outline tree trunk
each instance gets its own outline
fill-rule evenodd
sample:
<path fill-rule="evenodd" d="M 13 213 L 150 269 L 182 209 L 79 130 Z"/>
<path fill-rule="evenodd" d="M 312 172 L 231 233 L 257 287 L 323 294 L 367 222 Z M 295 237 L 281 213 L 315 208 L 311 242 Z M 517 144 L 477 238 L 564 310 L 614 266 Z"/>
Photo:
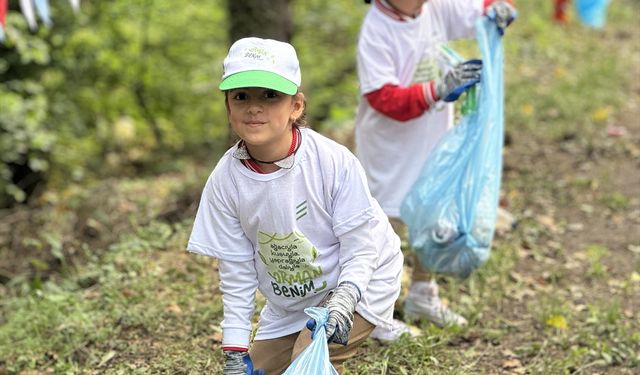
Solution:
<path fill-rule="evenodd" d="M 292 23 L 289 8 L 289 0 L 227 0 L 227 7 L 230 18 L 229 32 L 230 44 L 244 37 L 254 36 L 264 38 L 274 39 L 287 42 L 291 41 L 292 31 Z"/>
<path fill-rule="evenodd" d="M 227 0 L 227 8 L 230 21 L 228 33 L 230 42 L 229 45 L 241 38 L 252 36 L 277 40 L 287 42 L 291 41 L 292 33 L 292 22 L 289 7 L 289 0 Z M 229 126 L 228 139 L 228 146 L 233 145 L 238 139 Z"/>

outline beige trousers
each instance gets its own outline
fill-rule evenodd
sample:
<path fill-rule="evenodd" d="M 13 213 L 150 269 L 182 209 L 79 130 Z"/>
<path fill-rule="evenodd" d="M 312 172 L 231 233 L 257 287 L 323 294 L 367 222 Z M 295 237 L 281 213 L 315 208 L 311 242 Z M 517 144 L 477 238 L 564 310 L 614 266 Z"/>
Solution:
<path fill-rule="evenodd" d="M 274 339 L 254 341 L 249 352 L 254 365 L 254 369 L 264 368 L 266 375 L 281 375 L 291 363 L 311 342 L 311 332 L 305 328 L 303 331 L 286 336 Z M 356 355 L 357 349 L 365 340 L 376 327 L 363 318 L 357 313 L 355 313 L 353 327 L 351 331 L 347 345 L 329 344 L 329 352 L 331 362 L 338 372 L 342 375 L 343 368 L 342 363 Z"/>

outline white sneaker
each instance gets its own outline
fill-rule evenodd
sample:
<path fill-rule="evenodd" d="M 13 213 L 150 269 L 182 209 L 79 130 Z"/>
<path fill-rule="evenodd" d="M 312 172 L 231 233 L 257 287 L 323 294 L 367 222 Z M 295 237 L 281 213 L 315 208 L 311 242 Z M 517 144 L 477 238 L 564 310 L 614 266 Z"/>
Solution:
<path fill-rule="evenodd" d="M 447 307 L 440 299 L 438 293 L 438 286 L 434 281 L 428 282 L 421 281 L 412 283 L 404 303 L 404 314 L 407 319 L 416 319 L 425 318 L 441 328 L 448 325 L 452 325 L 463 326 L 467 325 L 467 320 Z"/>
<path fill-rule="evenodd" d="M 412 330 L 408 325 L 401 321 L 393 318 L 391 329 L 384 328 L 380 326 L 376 326 L 370 335 L 371 338 L 377 339 L 384 342 L 390 342 L 399 339 L 402 335 L 407 334 L 413 337 L 419 336 L 418 329 Z"/>

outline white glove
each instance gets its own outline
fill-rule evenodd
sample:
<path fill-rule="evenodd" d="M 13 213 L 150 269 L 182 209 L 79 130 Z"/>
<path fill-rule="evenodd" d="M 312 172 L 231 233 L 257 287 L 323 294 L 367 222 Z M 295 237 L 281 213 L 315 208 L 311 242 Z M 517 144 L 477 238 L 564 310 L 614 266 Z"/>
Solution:
<path fill-rule="evenodd" d="M 250 357 L 248 352 L 244 351 L 227 350 L 223 350 L 225 360 L 225 364 L 222 375 L 264 375 L 264 369 L 259 369 L 254 371 L 253 364 Z"/>
<path fill-rule="evenodd" d="M 508 1 L 502 0 L 498 0 L 489 5 L 486 9 L 486 13 L 487 17 L 495 22 L 501 35 L 503 34 L 505 29 L 514 21 L 517 16 L 517 11 L 514 5 Z"/>
<path fill-rule="evenodd" d="M 327 301 L 322 305 L 328 309 L 329 316 L 327 322 L 326 329 L 327 341 L 336 343 L 346 345 L 352 328 L 355 308 L 360 298 L 360 292 L 356 286 L 348 282 L 343 282 L 332 291 Z"/>
<path fill-rule="evenodd" d="M 452 102 L 458 99 L 460 95 L 472 86 L 479 82 L 482 68 L 482 60 L 468 60 L 457 65 L 451 70 L 445 74 L 445 76 L 435 82 L 435 92 L 438 99 L 447 102 Z"/>

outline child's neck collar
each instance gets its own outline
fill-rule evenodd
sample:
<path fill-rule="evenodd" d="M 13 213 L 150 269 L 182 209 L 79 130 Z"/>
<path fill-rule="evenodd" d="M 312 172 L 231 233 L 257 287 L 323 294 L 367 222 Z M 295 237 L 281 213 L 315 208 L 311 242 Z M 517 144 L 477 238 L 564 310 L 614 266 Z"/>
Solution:
<path fill-rule="evenodd" d="M 280 168 L 289 169 L 293 167 L 295 160 L 295 154 L 299 148 L 301 143 L 301 133 L 298 127 L 294 126 L 292 129 L 292 140 L 287 155 L 283 158 L 272 161 L 264 161 L 254 158 L 250 153 L 243 140 L 239 141 L 236 149 L 233 154 L 233 157 L 240 160 L 247 168 L 259 173 L 265 173 L 259 164 L 274 165 Z"/>
<path fill-rule="evenodd" d="M 394 6 L 392 2 L 388 0 L 375 0 L 375 6 L 385 14 L 390 17 L 398 21 L 404 22 L 412 20 L 418 17 L 421 14 L 409 15 L 402 12 L 395 6 Z"/>

